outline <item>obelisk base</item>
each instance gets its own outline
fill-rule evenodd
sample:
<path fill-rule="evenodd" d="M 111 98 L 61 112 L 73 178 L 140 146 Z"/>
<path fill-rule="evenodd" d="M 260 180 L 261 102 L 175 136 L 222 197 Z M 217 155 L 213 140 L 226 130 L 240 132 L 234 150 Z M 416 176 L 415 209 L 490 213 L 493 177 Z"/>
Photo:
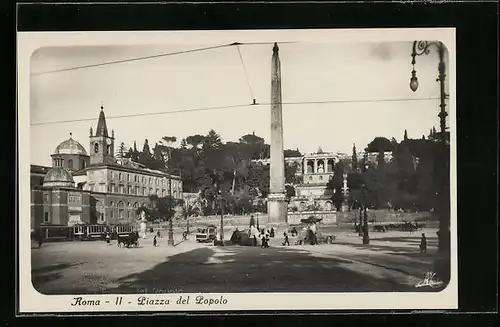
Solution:
<path fill-rule="evenodd" d="M 288 219 L 287 218 L 287 206 L 286 198 L 285 194 L 277 193 L 272 193 L 268 195 L 267 203 L 268 215 L 268 223 L 287 223 Z"/>

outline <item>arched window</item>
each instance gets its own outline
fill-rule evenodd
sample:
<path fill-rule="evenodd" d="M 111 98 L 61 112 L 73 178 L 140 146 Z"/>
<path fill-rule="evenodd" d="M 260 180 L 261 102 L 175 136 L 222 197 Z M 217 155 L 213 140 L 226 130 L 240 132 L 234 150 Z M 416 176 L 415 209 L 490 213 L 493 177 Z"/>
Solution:
<path fill-rule="evenodd" d="M 311 160 L 310 159 L 307 163 L 307 167 L 306 172 L 309 173 L 313 173 L 314 171 L 314 162 Z"/>
<path fill-rule="evenodd" d="M 120 219 L 124 219 L 124 203 L 121 201 L 119 201 L 117 205 L 118 209 L 118 218 Z"/>
<path fill-rule="evenodd" d="M 329 159 L 327 165 L 327 172 L 333 172 L 334 166 L 334 161 L 333 159 Z"/>
<path fill-rule="evenodd" d="M 99 152 L 99 145 L 100 144 L 96 143 L 94 145 L 94 152 L 97 153 Z"/>
<path fill-rule="evenodd" d="M 73 165 L 73 161 L 74 160 L 70 159 L 68 161 L 68 168 L 73 169 L 74 168 Z"/>

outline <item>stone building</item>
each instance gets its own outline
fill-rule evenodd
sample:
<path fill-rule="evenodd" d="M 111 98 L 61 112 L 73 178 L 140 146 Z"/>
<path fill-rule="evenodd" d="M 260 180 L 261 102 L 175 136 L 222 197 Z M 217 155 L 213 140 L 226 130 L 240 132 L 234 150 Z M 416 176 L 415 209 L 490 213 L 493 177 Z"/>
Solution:
<path fill-rule="evenodd" d="M 177 199 L 182 199 L 182 182 L 179 176 L 169 175 L 164 172 L 148 169 L 137 163 L 127 159 L 117 160 L 114 156 L 114 130 L 109 136 L 104 113 L 102 106 L 95 135 L 90 129 L 89 141 L 90 155 L 78 141 L 74 140 L 71 134 L 69 139 L 60 143 L 51 155 L 52 159 L 52 167 L 31 165 L 31 225 L 33 230 L 42 223 L 58 225 L 72 225 L 78 223 L 103 224 L 126 224 L 134 222 L 137 217 L 136 210 L 142 206 L 149 206 L 149 195 L 155 194 L 161 197 L 169 195 L 171 186 L 172 196 Z"/>
<path fill-rule="evenodd" d="M 289 205 L 289 210 L 298 211 L 331 211 L 335 210 L 331 200 L 332 196 L 332 190 L 327 189 L 328 182 L 333 178 L 335 165 L 340 159 L 337 154 L 330 152 L 323 152 L 320 148 L 317 152 L 308 154 L 303 157 L 297 168 L 302 177 L 301 183 L 295 185 L 295 196 L 291 198 Z"/>
<path fill-rule="evenodd" d="M 333 178 L 335 165 L 339 160 L 344 159 L 339 153 L 329 152 L 325 152 L 320 148 L 316 152 L 307 154 L 300 157 L 291 157 L 285 158 L 285 163 L 290 166 L 295 165 L 296 169 L 295 174 L 298 182 L 292 185 L 295 189 L 295 196 L 291 198 L 288 207 L 288 211 L 320 211 L 331 212 L 335 210 L 331 200 L 332 196 L 332 190 L 327 189 L 327 185 L 330 179 Z M 269 159 L 261 159 L 253 161 L 266 166 L 270 163 Z"/>

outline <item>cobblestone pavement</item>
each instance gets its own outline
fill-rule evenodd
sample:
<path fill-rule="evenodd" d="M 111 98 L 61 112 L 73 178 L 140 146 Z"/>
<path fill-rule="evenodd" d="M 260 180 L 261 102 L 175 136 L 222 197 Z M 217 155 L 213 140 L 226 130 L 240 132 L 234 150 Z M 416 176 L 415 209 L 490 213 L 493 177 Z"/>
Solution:
<path fill-rule="evenodd" d="M 280 237 L 272 239 L 270 248 L 232 246 L 216 247 L 210 244 L 198 244 L 193 240 L 194 235 L 172 247 L 167 246 L 167 237 L 159 238 L 159 247 L 152 247 L 152 236 L 140 240 L 140 248 L 119 248 L 114 241 L 110 246 L 102 241 L 45 243 L 40 249 L 33 247 L 32 252 L 32 279 L 36 289 L 45 294 L 135 293 L 222 292 L 305 292 L 430 291 L 414 287 L 431 269 L 437 242 L 434 230 L 425 230 L 428 240 L 428 253 L 419 253 L 420 232 L 411 234 L 399 232 L 371 233 L 370 245 L 362 245 L 362 238 L 350 232 L 338 232 L 334 244 L 324 245 L 282 246 Z M 175 234 L 175 241 L 181 240 L 181 235 Z"/>

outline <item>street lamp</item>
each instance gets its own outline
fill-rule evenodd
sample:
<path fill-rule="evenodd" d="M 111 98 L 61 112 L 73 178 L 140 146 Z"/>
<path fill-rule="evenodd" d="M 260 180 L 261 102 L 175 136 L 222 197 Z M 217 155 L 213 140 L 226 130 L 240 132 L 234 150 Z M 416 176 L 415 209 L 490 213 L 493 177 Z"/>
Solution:
<path fill-rule="evenodd" d="M 169 218 L 168 239 L 168 244 L 169 246 L 173 246 L 175 245 L 173 233 L 173 224 L 172 203 L 173 200 L 172 195 L 172 178 L 171 173 L 172 175 L 171 162 L 171 149 L 172 148 L 168 147 L 168 156 L 167 171 L 168 177 L 169 199 L 168 203 L 169 207 L 169 213 L 170 217 Z"/>
<path fill-rule="evenodd" d="M 438 248 L 439 253 L 444 254 L 446 259 L 446 265 L 449 265 L 450 237 L 450 233 L 449 226 L 450 222 L 448 200 L 449 202 L 449 192 L 447 192 L 447 180 L 445 177 L 448 173 L 446 141 L 446 119 L 447 115 L 446 108 L 446 100 L 448 96 L 445 92 L 445 77 L 446 79 L 444 58 L 445 52 L 445 48 L 442 42 L 414 41 L 412 52 L 412 64 L 413 68 L 410 83 L 410 88 L 414 93 L 418 87 L 418 80 L 416 76 L 415 65 L 415 60 L 416 56 L 425 55 L 429 54 L 430 46 L 436 47 L 439 56 L 438 73 L 438 78 L 435 80 L 440 83 L 440 111 L 438 115 L 440 119 L 440 144 L 441 148 L 439 152 L 441 156 L 439 162 L 440 162 L 438 174 L 440 178 L 439 185 L 440 210 L 438 211 L 439 215 Z M 449 278 L 449 267 L 446 267 L 440 276 L 443 280 Z"/>
<path fill-rule="evenodd" d="M 224 245 L 224 226 L 223 219 L 224 213 L 223 202 L 222 191 L 220 188 L 218 183 L 215 184 L 216 187 L 217 197 L 219 200 L 219 205 L 221 210 L 220 223 L 220 239 L 221 245 Z"/>
<path fill-rule="evenodd" d="M 369 234 L 368 222 L 367 209 L 368 195 L 366 183 L 366 172 L 368 169 L 368 165 L 365 161 L 363 168 L 364 166 L 364 170 L 365 176 L 363 186 L 363 196 L 364 200 L 363 213 L 363 243 L 364 245 L 368 245 L 370 241 Z"/>

